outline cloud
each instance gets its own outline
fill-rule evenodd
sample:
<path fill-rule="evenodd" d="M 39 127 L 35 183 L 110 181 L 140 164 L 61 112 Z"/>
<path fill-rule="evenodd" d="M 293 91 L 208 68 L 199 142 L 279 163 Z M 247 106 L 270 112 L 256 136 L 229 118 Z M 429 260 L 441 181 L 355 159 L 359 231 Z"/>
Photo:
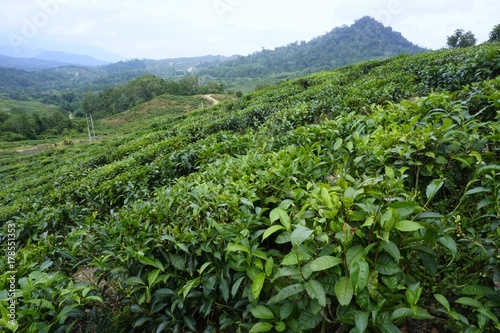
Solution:
<path fill-rule="evenodd" d="M 38 14 L 37 33 L 26 39 L 29 47 L 41 47 L 54 43 L 71 45 L 78 44 L 100 47 L 129 58 L 136 57 L 160 58 L 214 54 L 230 55 L 235 53 L 246 54 L 259 50 L 263 47 L 270 49 L 296 41 L 307 40 L 327 32 L 337 26 L 351 24 L 360 17 L 369 15 L 392 27 L 417 44 L 431 48 L 438 48 L 446 45 L 446 36 L 451 34 L 457 28 L 472 30 L 480 40 L 485 40 L 493 26 L 499 23 L 495 14 L 500 12 L 500 2 L 493 0 L 467 1 L 463 0 L 453 1 L 424 0 L 417 2 L 409 0 L 316 0 L 306 1 L 278 0 L 272 1 L 260 0 L 72 0 L 1 0 L 0 12 L 5 13 L 0 26 L 0 43 L 4 42 L 9 34 L 23 35 L 27 22 L 35 25 Z M 45 23 L 42 19 L 45 12 L 47 19 Z"/>

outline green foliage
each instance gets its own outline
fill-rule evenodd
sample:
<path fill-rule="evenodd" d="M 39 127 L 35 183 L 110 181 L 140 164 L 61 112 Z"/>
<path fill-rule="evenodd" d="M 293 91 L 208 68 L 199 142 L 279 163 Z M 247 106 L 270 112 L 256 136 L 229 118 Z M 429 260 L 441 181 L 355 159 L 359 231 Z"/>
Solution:
<path fill-rule="evenodd" d="M 0 100 L 0 141 L 10 141 L 31 140 L 43 135 L 59 135 L 73 128 L 74 124 L 67 114 L 43 104 L 34 102 L 20 102 L 9 100 Z"/>
<path fill-rule="evenodd" d="M 489 35 L 489 42 L 496 43 L 496 42 L 500 42 L 500 24 L 497 24 L 492 30 Z"/>
<path fill-rule="evenodd" d="M 138 105 L 151 100 L 156 97 L 164 94 L 183 95 L 191 95 L 211 92 L 218 93 L 222 92 L 222 88 L 217 84 L 208 81 L 205 86 L 200 87 L 198 77 L 188 76 L 181 78 L 178 82 L 174 81 L 167 81 L 153 75 L 147 74 L 128 82 L 124 85 L 119 87 L 107 89 L 98 94 L 92 93 L 88 93 L 83 97 L 81 108 L 78 115 L 91 114 L 98 118 L 123 112 Z"/>
<path fill-rule="evenodd" d="M 41 278 L 18 303 L 24 314 L 18 318 L 19 331 L 50 326 L 70 331 L 72 325 L 89 325 L 89 330 L 116 332 L 172 331 L 187 332 L 320 332 L 324 331 L 395 332 L 420 320 L 439 331 L 494 332 L 500 317 L 499 282 L 500 203 L 499 126 L 500 49 L 495 43 L 462 50 L 443 51 L 370 62 L 294 80 L 179 117 L 166 116 L 164 126 L 83 147 L 72 147 L 16 169 L 1 164 L 0 220 L 17 225 L 18 279 L 26 287 L 36 278 Z M 76 286 L 74 275 L 87 266 L 96 267 L 88 285 Z M 5 304 L 6 286 L 0 283 L 0 304 Z M 2 258 L 0 266 L 3 272 L 7 264 Z"/>
<path fill-rule="evenodd" d="M 447 37 L 447 43 L 448 47 L 452 49 L 468 47 L 476 45 L 477 39 L 476 39 L 474 34 L 470 31 L 465 32 L 463 29 L 456 29 L 453 35 Z"/>
<path fill-rule="evenodd" d="M 404 53 L 415 54 L 426 50 L 411 43 L 398 33 L 369 17 L 363 17 L 350 26 L 337 27 L 327 34 L 316 38 L 308 42 L 297 42 L 271 50 L 263 50 L 247 56 L 240 56 L 233 60 L 229 60 L 203 70 L 199 73 L 222 79 L 249 78 L 260 78 L 274 75 L 283 76 L 299 76 L 318 71 L 332 69 L 371 59 L 385 58 Z"/>

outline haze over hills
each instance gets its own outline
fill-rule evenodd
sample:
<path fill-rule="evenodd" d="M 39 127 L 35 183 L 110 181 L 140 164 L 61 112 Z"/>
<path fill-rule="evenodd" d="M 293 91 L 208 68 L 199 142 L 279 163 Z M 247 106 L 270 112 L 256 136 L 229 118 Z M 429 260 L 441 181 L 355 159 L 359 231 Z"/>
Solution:
<path fill-rule="evenodd" d="M 67 53 L 56 51 L 31 51 L 22 54 L 27 55 L 34 55 L 27 57 L 21 57 L 17 56 L 12 52 L 8 52 L 8 47 L 2 46 L 0 49 L 0 67 L 4 67 L 31 70 L 39 70 L 50 69 L 64 66 L 73 65 L 84 67 L 93 67 L 108 64 L 109 62 L 102 61 L 90 56 L 86 55 L 69 54 Z"/>
<path fill-rule="evenodd" d="M 29 59 L 24 58 L 0 57 L 0 93 L 7 94 L 7 97 L 20 100 L 33 99 L 41 100 L 41 95 L 48 94 L 52 95 L 59 90 L 75 90 L 78 96 L 87 91 L 98 91 L 119 85 L 145 74 L 152 74 L 163 78 L 176 80 L 184 76 L 198 76 L 203 82 L 216 81 L 226 88 L 235 91 L 249 92 L 262 83 L 267 84 L 320 71 L 328 70 L 371 59 L 381 59 L 402 54 L 412 54 L 427 51 L 406 39 L 399 33 L 370 17 L 363 17 L 350 26 L 337 27 L 331 31 L 308 42 L 296 42 L 271 50 L 264 50 L 245 56 L 236 56 L 228 57 L 215 55 L 157 60 L 145 59 L 135 59 L 107 64 L 89 56 L 73 55 L 60 52 L 43 52 Z M 0 55 L 5 48 L 0 47 Z"/>

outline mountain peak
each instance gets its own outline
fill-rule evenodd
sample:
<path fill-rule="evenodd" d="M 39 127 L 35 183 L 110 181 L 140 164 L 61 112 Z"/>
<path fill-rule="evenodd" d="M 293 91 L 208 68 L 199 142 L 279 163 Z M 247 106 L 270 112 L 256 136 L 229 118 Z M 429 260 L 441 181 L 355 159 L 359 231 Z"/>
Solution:
<path fill-rule="evenodd" d="M 356 20 L 351 26 L 337 27 L 325 35 L 317 37 L 306 43 L 293 43 L 283 47 L 279 47 L 272 51 L 267 50 L 244 57 L 239 57 L 235 60 L 225 62 L 219 66 L 210 68 L 203 72 L 213 76 L 230 77 L 258 77 L 286 73 L 306 74 L 316 71 L 329 70 L 359 62 L 390 57 L 405 53 L 412 54 L 426 51 L 426 50 L 410 42 L 399 33 L 368 16 Z"/>

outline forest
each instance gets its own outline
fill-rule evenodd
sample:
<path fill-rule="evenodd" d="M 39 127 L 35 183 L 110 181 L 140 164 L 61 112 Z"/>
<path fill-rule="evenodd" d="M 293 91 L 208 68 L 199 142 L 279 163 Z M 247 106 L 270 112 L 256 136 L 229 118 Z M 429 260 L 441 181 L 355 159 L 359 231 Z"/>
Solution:
<path fill-rule="evenodd" d="M 209 107 L 186 111 L 158 109 L 158 117 L 96 141 L 0 159 L 0 218 L 3 230 L 0 241 L 8 246 L 7 255 L 0 258 L 0 329 L 9 332 L 382 332 L 497 332 L 500 328 L 500 121 L 500 44 L 487 43 L 479 46 L 402 55 L 355 64 L 282 82 Z M 181 89 L 181 80 L 175 85 L 154 76 L 143 76 L 126 85 L 85 96 L 89 109 L 101 102 L 110 113 L 132 106 L 160 104 L 158 95 L 178 89 L 179 94 L 198 91 Z M 17 281 L 16 300 L 12 304 L 12 277 Z M 189 80 L 185 89 L 197 86 Z M 101 122 L 111 115 L 103 112 Z M 128 98 L 119 105 L 121 94 Z"/>

